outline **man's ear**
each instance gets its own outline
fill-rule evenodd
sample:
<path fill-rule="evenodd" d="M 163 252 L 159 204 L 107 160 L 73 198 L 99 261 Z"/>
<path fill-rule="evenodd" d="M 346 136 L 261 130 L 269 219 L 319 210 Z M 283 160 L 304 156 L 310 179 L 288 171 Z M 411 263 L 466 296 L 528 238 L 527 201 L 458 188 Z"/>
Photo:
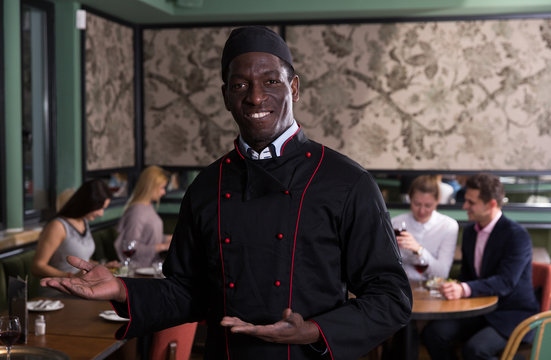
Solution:
<path fill-rule="evenodd" d="M 227 85 L 225 82 L 223 85 L 222 83 L 221 89 L 225 105 L 225 107 L 229 112 L 230 110 L 228 104 L 228 100 L 226 95 L 227 91 Z"/>
<path fill-rule="evenodd" d="M 498 206 L 498 204 L 496 200 L 495 199 L 491 199 L 488 203 L 489 204 L 491 208 L 497 208 Z"/>
<path fill-rule="evenodd" d="M 295 74 L 292 80 L 291 81 L 291 86 L 292 96 L 293 102 L 297 102 L 299 99 L 299 91 L 300 83 L 298 75 Z"/>

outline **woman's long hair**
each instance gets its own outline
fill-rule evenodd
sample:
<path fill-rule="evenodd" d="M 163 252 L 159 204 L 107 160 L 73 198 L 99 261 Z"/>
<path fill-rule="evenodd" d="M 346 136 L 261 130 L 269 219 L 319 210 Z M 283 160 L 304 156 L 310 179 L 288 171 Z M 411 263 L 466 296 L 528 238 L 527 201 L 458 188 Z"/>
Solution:
<path fill-rule="evenodd" d="M 59 211 L 56 215 L 56 217 L 62 217 L 75 219 L 84 217 L 87 214 L 93 211 L 103 208 L 106 200 L 112 197 L 111 191 L 110 190 L 106 183 L 99 179 L 95 179 L 84 182 Z"/>
<path fill-rule="evenodd" d="M 157 166 L 150 166 L 143 170 L 139 177 L 134 189 L 128 201 L 127 202 L 124 210 L 126 211 L 128 208 L 136 203 L 143 202 L 149 202 L 154 192 L 161 184 L 166 183 L 168 179 L 167 175 L 163 169 Z"/>

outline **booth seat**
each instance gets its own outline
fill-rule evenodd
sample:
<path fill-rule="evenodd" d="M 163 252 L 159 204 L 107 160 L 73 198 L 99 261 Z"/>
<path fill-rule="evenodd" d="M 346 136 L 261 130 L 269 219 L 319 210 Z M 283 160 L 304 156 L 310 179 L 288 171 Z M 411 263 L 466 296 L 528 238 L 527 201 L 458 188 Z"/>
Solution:
<path fill-rule="evenodd" d="M 31 270 L 32 260 L 36 251 L 36 242 L 34 245 L 12 250 L 0 255 L 0 311 L 5 311 L 8 307 L 7 292 L 9 277 L 15 277 L 19 276 L 23 279 L 27 278 L 28 285 L 27 289 L 29 298 L 37 297 L 40 286 L 39 281 L 40 279 L 31 274 Z M 118 259 L 113 244 L 118 234 L 115 222 L 101 226 L 93 227 L 92 232 L 96 247 L 95 253 L 93 254 L 92 259 L 98 261 L 104 259 L 107 261 Z"/>

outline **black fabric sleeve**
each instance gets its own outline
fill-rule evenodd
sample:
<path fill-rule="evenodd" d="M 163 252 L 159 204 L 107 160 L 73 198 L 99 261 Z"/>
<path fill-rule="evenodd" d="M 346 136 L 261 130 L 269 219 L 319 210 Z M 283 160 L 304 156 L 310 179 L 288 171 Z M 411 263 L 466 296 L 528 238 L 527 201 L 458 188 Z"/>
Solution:
<path fill-rule="evenodd" d="M 363 355 L 408 323 L 411 314 L 412 296 L 409 282 L 401 264 L 401 259 L 388 213 L 379 190 L 371 175 L 362 176 L 349 195 L 343 216 L 341 235 L 343 244 L 342 261 L 348 288 L 356 297 L 348 300 L 343 305 L 312 318 L 318 327 L 333 359 L 353 359 Z"/>

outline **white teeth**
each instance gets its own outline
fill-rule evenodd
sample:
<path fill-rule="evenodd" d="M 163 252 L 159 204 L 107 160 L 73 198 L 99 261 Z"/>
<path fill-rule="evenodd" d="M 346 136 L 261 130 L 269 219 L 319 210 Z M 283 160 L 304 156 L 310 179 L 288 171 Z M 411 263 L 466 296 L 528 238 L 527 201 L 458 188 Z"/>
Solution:
<path fill-rule="evenodd" d="M 268 115 L 269 115 L 269 112 L 262 112 L 258 113 L 252 113 L 248 115 L 252 118 L 258 119 Z"/>

